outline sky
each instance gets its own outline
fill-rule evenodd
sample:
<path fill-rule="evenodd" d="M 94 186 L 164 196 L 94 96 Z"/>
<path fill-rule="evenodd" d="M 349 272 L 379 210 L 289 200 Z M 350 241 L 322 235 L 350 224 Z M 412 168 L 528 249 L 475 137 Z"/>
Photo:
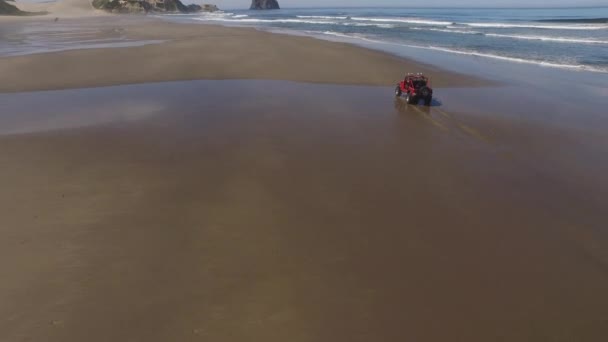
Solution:
<path fill-rule="evenodd" d="M 408 7 L 413 3 L 418 7 L 572 7 L 595 6 L 608 6 L 608 0 L 425 0 L 421 1 L 405 0 L 278 0 L 282 8 L 295 7 L 368 7 L 391 6 Z M 242 8 L 248 8 L 252 0 L 200 0 L 195 2 L 213 3 L 217 5 L 221 8 L 231 9 Z"/>

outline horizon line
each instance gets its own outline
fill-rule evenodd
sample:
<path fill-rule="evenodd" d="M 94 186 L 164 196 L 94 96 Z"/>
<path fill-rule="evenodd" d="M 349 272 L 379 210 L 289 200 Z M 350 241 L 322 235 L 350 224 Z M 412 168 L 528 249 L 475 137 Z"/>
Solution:
<path fill-rule="evenodd" d="M 306 7 L 299 6 L 295 7 L 287 6 L 285 7 L 281 6 L 281 10 L 284 9 L 339 9 L 348 8 L 371 9 L 383 9 L 390 8 L 409 9 L 407 8 L 416 9 L 588 9 L 599 8 L 608 9 L 608 5 L 589 5 L 587 6 L 553 6 L 549 7 L 537 6 L 524 6 L 526 7 L 519 6 L 515 7 L 503 6 L 488 7 L 468 6 L 451 6 L 447 7 L 443 6 L 304 6 Z M 226 7 L 226 9 L 250 9 L 247 7 L 238 8 L 230 7 Z M 275 11 L 274 9 L 269 11 Z M 59 1 L 61 0 L 54 0 Z"/>

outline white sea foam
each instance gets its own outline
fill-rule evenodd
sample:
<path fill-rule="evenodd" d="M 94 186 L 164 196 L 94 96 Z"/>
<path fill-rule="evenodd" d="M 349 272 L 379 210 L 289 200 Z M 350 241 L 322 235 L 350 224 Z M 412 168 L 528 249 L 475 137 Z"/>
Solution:
<path fill-rule="evenodd" d="M 235 14 L 231 12 L 225 12 L 219 11 L 217 12 L 204 12 L 200 13 L 201 15 L 209 17 L 221 17 L 232 16 Z M 182 15 L 181 13 L 177 15 Z M 192 15 L 190 14 L 185 14 L 188 15 Z M 163 14 L 163 16 L 165 15 L 167 14 Z"/>
<path fill-rule="evenodd" d="M 194 18 L 192 19 L 203 21 L 217 21 L 237 23 L 294 23 L 317 24 L 340 24 L 336 22 L 332 22 L 317 20 L 313 20 L 291 19 L 266 19 L 244 18 L 239 18 L 235 19 L 231 18 Z"/>
<path fill-rule="evenodd" d="M 433 46 L 426 46 L 404 45 L 408 47 L 433 50 L 456 54 L 500 60 L 511 62 L 537 65 L 541 66 L 565 69 L 578 70 L 591 71 L 595 72 L 608 73 L 608 69 L 591 67 L 591 66 L 576 64 L 563 64 L 554 62 L 533 60 L 492 54 L 468 50 L 460 50 L 441 47 Z"/>
<path fill-rule="evenodd" d="M 321 33 L 323 34 L 345 38 L 357 38 L 361 39 L 361 37 L 359 37 L 352 35 L 345 34 L 337 32 L 329 31 L 325 31 Z M 314 32 L 308 31 L 312 34 L 314 34 L 318 32 Z"/>
<path fill-rule="evenodd" d="M 500 23 L 467 23 L 463 24 L 471 27 L 484 28 L 522 28 L 543 29 L 566 30 L 597 30 L 608 29 L 608 25 L 596 24 L 590 24 L 568 25 L 552 25 L 522 24 Z"/>
<path fill-rule="evenodd" d="M 366 23 L 338 21 L 315 20 L 295 19 L 259 19 L 253 18 L 217 17 L 200 17 L 192 19 L 200 21 L 215 21 L 239 24 L 240 23 L 246 24 L 265 23 L 289 23 L 312 24 L 332 25 L 355 26 L 366 26 L 384 28 L 393 28 L 396 26 L 392 24 L 376 23 Z"/>
<path fill-rule="evenodd" d="M 344 20 L 348 18 L 349 17 L 343 16 L 312 16 L 298 15 L 297 18 L 310 19 L 319 19 L 338 20 Z"/>
<path fill-rule="evenodd" d="M 428 25 L 441 26 L 452 25 L 452 22 L 440 21 L 429 20 L 413 18 L 380 18 L 358 17 L 353 17 L 350 19 L 357 21 L 369 21 L 376 22 L 399 23 L 406 23 L 413 24 Z"/>
<path fill-rule="evenodd" d="M 454 29 L 447 29 L 431 28 L 415 27 L 409 28 L 413 30 L 430 31 L 440 32 L 451 33 L 464 34 L 479 35 L 483 35 L 483 33 L 476 31 L 470 31 Z"/>
<path fill-rule="evenodd" d="M 370 27 L 389 28 L 395 28 L 396 26 L 397 25 L 391 24 L 371 23 L 357 23 L 359 22 L 353 23 L 348 22 L 344 22 L 340 24 L 344 26 L 351 26 L 366 27 Z"/>
<path fill-rule="evenodd" d="M 555 42 L 570 43 L 595 44 L 608 44 L 608 41 L 604 40 L 598 40 L 581 38 L 559 37 L 536 36 L 518 35 L 511 35 L 501 34 L 487 33 L 486 36 L 494 37 L 507 38 L 529 40 L 535 40 Z"/>

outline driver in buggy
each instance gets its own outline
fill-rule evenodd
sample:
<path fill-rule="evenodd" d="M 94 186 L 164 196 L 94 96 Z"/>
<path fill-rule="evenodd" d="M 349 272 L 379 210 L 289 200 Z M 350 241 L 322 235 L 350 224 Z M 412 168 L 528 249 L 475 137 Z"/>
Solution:
<path fill-rule="evenodd" d="M 424 86 L 426 86 L 426 82 L 422 80 L 416 80 L 412 82 L 415 89 L 417 89 L 417 90 Z"/>

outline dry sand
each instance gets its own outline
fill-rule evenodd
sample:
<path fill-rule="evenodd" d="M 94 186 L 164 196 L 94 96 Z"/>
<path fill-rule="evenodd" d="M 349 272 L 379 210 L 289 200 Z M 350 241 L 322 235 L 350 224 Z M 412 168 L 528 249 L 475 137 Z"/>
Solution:
<path fill-rule="evenodd" d="M 35 21 L 44 18 L 78 18 L 105 15 L 107 14 L 103 11 L 95 10 L 90 1 L 88 0 L 59 0 L 57 1 L 34 2 L 26 1 L 20 1 L 13 4 L 21 10 L 28 12 L 47 12 L 43 15 L 37 15 L 32 17 L 8 16 L 0 16 L 0 21 Z"/>

